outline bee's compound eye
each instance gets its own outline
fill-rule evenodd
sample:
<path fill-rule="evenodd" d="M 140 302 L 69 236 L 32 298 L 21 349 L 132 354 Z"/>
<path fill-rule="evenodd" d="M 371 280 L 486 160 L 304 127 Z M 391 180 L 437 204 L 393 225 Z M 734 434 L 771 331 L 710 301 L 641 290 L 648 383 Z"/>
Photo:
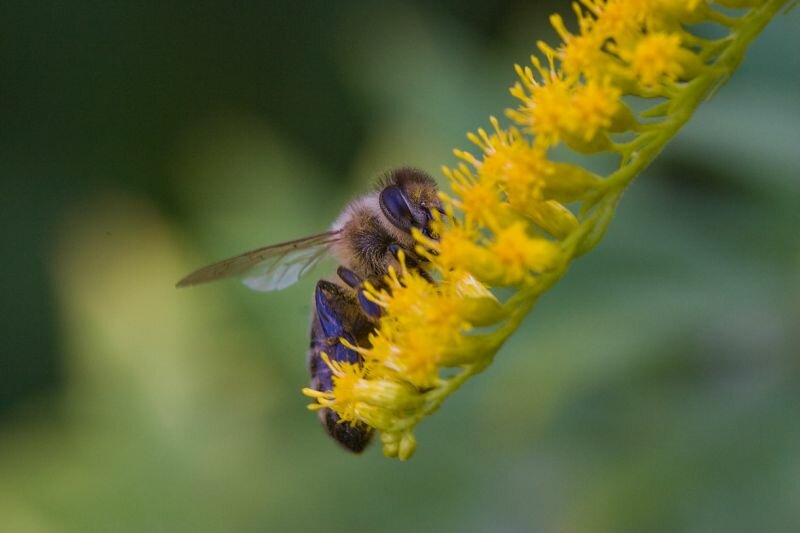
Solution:
<path fill-rule="evenodd" d="M 410 208 L 403 192 L 397 185 L 392 185 L 383 189 L 380 195 L 380 206 L 384 213 L 394 225 L 401 229 L 410 230 L 413 221 L 413 217 Z"/>

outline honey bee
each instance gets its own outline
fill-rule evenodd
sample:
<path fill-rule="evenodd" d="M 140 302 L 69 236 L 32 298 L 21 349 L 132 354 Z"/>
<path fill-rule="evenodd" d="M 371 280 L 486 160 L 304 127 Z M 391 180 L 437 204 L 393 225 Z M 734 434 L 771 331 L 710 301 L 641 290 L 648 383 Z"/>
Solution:
<path fill-rule="evenodd" d="M 364 296 L 364 281 L 380 287 L 391 266 L 398 268 L 400 251 L 404 253 L 406 267 L 417 270 L 427 278 L 424 258 L 415 253 L 415 241 L 411 229 L 416 228 L 429 238 L 437 238 L 431 228 L 434 210 L 443 212 L 435 181 L 428 174 L 415 168 L 403 167 L 386 172 L 374 191 L 352 201 L 342 212 L 327 232 L 254 250 L 204 267 L 188 275 L 177 283 L 177 288 L 186 287 L 226 278 L 237 277 L 249 288 L 259 291 L 271 291 L 286 288 L 310 271 L 325 254 L 330 253 L 339 263 L 336 276 L 318 281 L 314 292 L 309 349 L 307 359 L 312 389 L 327 392 L 333 389 L 333 374 L 320 355 L 325 352 L 332 361 L 361 363 L 361 356 L 341 342 L 342 338 L 355 345 L 369 346 L 369 336 L 381 314 L 380 308 Z M 319 417 L 327 433 L 348 450 L 359 454 L 370 441 L 373 431 L 367 425 L 344 422 L 331 409 L 319 409 Z"/>

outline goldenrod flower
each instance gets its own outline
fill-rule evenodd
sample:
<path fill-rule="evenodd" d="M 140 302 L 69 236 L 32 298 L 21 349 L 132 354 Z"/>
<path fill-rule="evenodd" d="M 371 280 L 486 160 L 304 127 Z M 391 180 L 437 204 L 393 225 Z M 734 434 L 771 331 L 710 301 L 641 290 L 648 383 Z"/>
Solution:
<path fill-rule="evenodd" d="M 382 288 L 367 286 L 367 297 L 382 308 L 382 317 L 367 346 L 350 346 L 362 356 L 362 364 L 326 362 L 332 370 L 334 387 L 330 393 L 304 389 L 315 401 L 310 408 L 331 408 L 346 422 L 368 425 L 380 432 L 385 455 L 406 459 L 417 449 L 412 428 L 470 377 L 486 368 L 541 294 L 564 274 L 572 259 L 592 249 L 602 237 L 624 188 L 651 162 L 704 98 L 736 68 L 750 42 L 788 0 L 719 0 L 721 6 L 750 8 L 735 19 L 703 0 L 581 0 L 573 5 L 578 21 L 578 33 L 571 33 L 558 15 L 550 20 L 563 42 L 555 47 L 539 42 L 544 58 L 532 57 L 530 66 L 515 66 L 519 80 L 510 90 L 520 105 L 505 112 L 515 125 L 506 127 L 492 116 L 492 131 L 467 135 L 479 153 L 457 150 L 458 167 L 444 169 L 453 193 L 441 195 L 447 213 L 433 221 L 438 240 L 415 234 L 419 243 L 416 252 L 430 260 L 431 268 L 425 275 L 402 264 L 400 271 L 391 270 Z M 601 177 L 582 167 L 553 159 L 552 150 L 561 144 L 581 153 L 609 152 L 619 157 L 617 169 Z M 691 24 L 711 22 L 727 26 L 728 36 L 712 42 L 691 33 Z M 637 116 L 625 105 L 625 96 L 665 99 Z M 511 296 L 499 301 L 492 289 L 499 287 L 511 288 Z"/>
<path fill-rule="evenodd" d="M 530 283 L 535 274 L 551 270 L 558 264 L 560 249 L 556 244 L 543 238 L 530 237 L 526 223 L 519 221 L 512 225 L 499 231 L 491 245 L 471 269 L 479 279 L 493 286 L 516 286 Z"/>
<path fill-rule="evenodd" d="M 567 30 L 563 20 L 560 15 L 551 15 L 550 22 L 563 41 L 557 52 L 544 43 L 539 44 L 546 54 L 550 54 L 559 58 L 561 68 L 568 78 L 577 80 L 583 77 L 590 80 L 597 79 L 607 76 L 609 69 L 617 61 L 603 50 L 605 35 L 599 31 L 592 31 L 595 21 L 594 17 L 582 10 L 577 10 L 580 34 L 574 35 Z"/>
<path fill-rule="evenodd" d="M 684 56 L 680 35 L 656 32 L 648 35 L 639 40 L 631 52 L 623 52 L 623 57 L 629 58 L 632 70 L 640 83 L 645 87 L 649 88 L 656 87 L 666 79 L 675 82 L 685 71 L 680 57 Z"/>
<path fill-rule="evenodd" d="M 590 142 L 600 131 L 625 131 L 634 125 L 635 118 L 620 101 L 621 90 L 610 83 L 610 79 L 606 78 L 604 84 L 592 78 L 586 85 L 576 85 L 572 98 L 572 106 L 575 112 L 575 123 L 570 134 L 583 137 L 583 141 Z"/>
<path fill-rule="evenodd" d="M 332 370 L 335 394 L 307 388 L 303 390 L 304 394 L 316 398 L 317 403 L 310 406 L 316 409 L 325 407 L 335 409 L 343 422 L 361 423 L 383 430 L 391 428 L 407 414 L 412 413 L 421 406 L 422 398 L 412 386 L 395 379 L 384 379 L 370 374 L 368 365 L 361 365 L 332 361 L 328 358 L 327 354 L 323 354 L 323 360 Z"/>
<path fill-rule="evenodd" d="M 515 66 L 520 80 L 511 90 L 511 94 L 523 103 L 517 110 L 510 110 L 506 113 L 528 133 L 534 134 L 533 142 L 542 147 L 548 147 L 557 144 L 565 133 L 573 129 L 574 121 L 573 114 L 574 110 L 571 105 L 572 91 L 571 83 L 564 74 L 554 67 L 554 56 L 548 55 L 549 64 L 544 66 L 537 56 L 530 57 L 536 73 L 529 67 Z M 537 80 L 536 72 L 539 76 Z"/>

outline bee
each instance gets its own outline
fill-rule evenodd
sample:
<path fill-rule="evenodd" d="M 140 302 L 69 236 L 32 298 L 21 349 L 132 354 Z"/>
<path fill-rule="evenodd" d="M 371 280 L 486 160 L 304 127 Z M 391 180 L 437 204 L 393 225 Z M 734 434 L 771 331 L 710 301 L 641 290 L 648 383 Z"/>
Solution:
<path fill-rule="evenodd" d="M 335 276 L 317 281 L 313 299 L 309 350 L 307 360 L 312 389 L 327 392 L 333 389 L 332 371 L 322 358 L 323 351 L 333 361 L 361 364 L 361 356 L 340 341 L 345 338 L 351 345 L 366 346 L 381 314 L 380 307 L 364 296 L 364 283 L 368 282 L 377 287 L 382 286 L 390 267 L 399 268 L 400 251 L 404 254 L 406 268 L 415 269 L 428 279 L 423 257 L 416 253 L 412 229 L 416 228 L 429 238 L 436 239 L 431 227 L 434 211 L 443 212 L 435 181 L 426 173 L 415 168 L 403 167 L 387 172 L 372 192 L 356 199 L 346 206 L 327 232 L 250 251 L 199 269 L 180 280 L 176 286 L 180 288 L 237 276 L 248 287 L 257 291 L 279 290 L 290 286 L 313 268 L 323 256 L 330 253 L 339 263 Z M 324 408 L 318 411 L 323 427 L 331 437 L 347 449 L 356 453 L 363 451 L 372 437 L 373 429 L 363 424 L 343 422 L 334 411 Z"/>

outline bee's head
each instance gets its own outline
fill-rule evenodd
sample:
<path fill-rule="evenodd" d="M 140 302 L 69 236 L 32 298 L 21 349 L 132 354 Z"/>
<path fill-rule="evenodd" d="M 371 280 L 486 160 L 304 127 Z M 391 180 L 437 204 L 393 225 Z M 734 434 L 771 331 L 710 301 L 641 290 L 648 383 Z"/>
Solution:
<path fill-rule="evenodd" d="M 443 211 L 436 184 L 432 177 L 420 170 L 408 166 L 390 171 L 380 194 L 380 206 L 384 214 L 392 224 L 403 231 L 410 232 L 412 228 L 418 228 L 426 237 L 435 238 L 430 226 L 433 219 L 432 210 Z"/>

